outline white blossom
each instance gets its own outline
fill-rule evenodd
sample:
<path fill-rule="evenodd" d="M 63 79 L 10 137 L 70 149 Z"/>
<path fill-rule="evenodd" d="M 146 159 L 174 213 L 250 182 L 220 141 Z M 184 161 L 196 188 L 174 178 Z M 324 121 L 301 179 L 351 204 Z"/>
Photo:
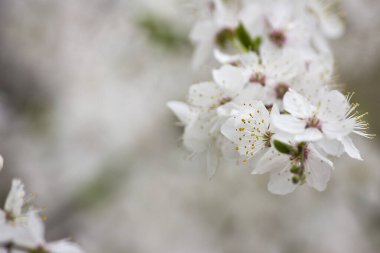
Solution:
<path fill-rule="evenodd" d="M 51 253 L 83 253 L 79 246 L 67 240 L 63 240 L 47 243 L 44 238 L 45 231 L 43 222 L 37 211 L 34 208 L 24 209 L 24 200 L 25 196 L 24 185 L 20 180 L 14 179 L 12 182 L 12 186 L 5 203 L 4 210 L 0 210 L 0 252 L 7 252 L 4 247 L 10 247 L 11 252 L 28 252 Z"/>
<path fill-rule="evenodd" d="M 283 195 L 293 192 L 300 184 L 293 179 L 295 175 L 291 170 L 293 166 L 299 166 L 300 158 L 283 154 L 277 151 L 273 148 L 270 148 L 258 162 L 253 174 L 261 174 L 269 172 L 271 173 L 270 179 L 268 185 L 268 190 L 273 193 Z M 331 171 L 333 168 L 333 163 L 321 154 L 312 144 L 308 144 L 304 149 L 303 165 L 302 170 L 304 170 L 302 176 L 306 177 L 299 180 L 305 180 L 308 185 L 319 191 L 324 191 L 330 178 Z"/>
<path fill-rule="evenodd" d="M 190 37 L 191 41 L 196 45 L 196 49 L 194 53 L 193 62 L 193 68 L 198 68 L 199 67 L 208 60 L 215 46 L 219 35 L 222 36 L 222 32 L 228 32 L 234 30 L 238 24 L 238 20 L 234 13 L 226 7 L 222 0 L 214 0 L 209 2 L 208 1 L 208 6 L 204 6 L 210 9 L 211 14 L 209 18 L 197 22 L 194 26 L 191 32 Z"/>
<path fill-rule="evenodd" d="M 178 117 L 184 127 L 183 143 L 191 152 L 207 155 L 208 171 L 214 172 L 223 158 L 230 158 L 244 162 L 253 168 L 252 174 L 272 173 L 268 187 L 271 192 L 281 194 L 292 192 L 297 186 L 305 183 L 319 191 L 325 190 L 333 166 L 328 156 L 340 156 L 345 153 L 354 158 L 361 160 L 361 155 L 351 139 L 353 134 L 370 137 L 366 132 L 368 125 L 356 111 L 357 105 L 350 105 L 350 100 L 337 90 L 337 81 L 335 77 L 334 59 L 328 39 L 340 37 L 345 29 L 340 18 L 334 11 L 334 2 L 321 0 L 260 0 L 254 1 L 242 0 L 239 10 L 221 1 L 213 1 L 211 18 L 197 23 L 192 32 L 192 39 L 197 45 L 195 62 L 201 63 L 207 58 L 211 51 L 222 66 L 212 71 L 213 81 L 192 85 L 189 90 L 188 103 L 172 102 L 167 104 Z M 217 45 L 225 42 L 229 43 L 227 48 Z"/>
<path fill-rule="evenodd" d="M 235 110 L 232 114 L 233 116 L 224 123 L 221 129 L 222 134 L 235 144 L 235 148 L 241 156 L 245 157 L 245 160 L 248 161 L 262 151 L 271 147 L 271 139 L 274 132 L 273 124 L 269 124 L 272 116 L 279 113 L 276 104 L 272 109 L 270 114 L 262 102 L 258 101 L 253 101 L 250 103 L 246 103 L 240 106 L 239 110 Z"/>
<path fill-rule="evenodd" d="M 353 133 L 365 136 L 369 136 L 364 131 L 368 125 L 361 121 L 361 117 L 357 117 L 356 114 L 351 115 L 356 106 L 351 106 L 347 98 L 342 94 L 335 90 L 322 92 L 319 101 L 315 104 L 313 104 L 297 92 L 291 90 L 284 96 L 284 108 L 290 115 L 278 115 L 274 117 L 273 123 L 281 130 L 288 133 L 293 134 L 296 141 L 332 141 L 337 140 L 341 142 L 346 153 L 352 157 L 357 159 L 361 159 L 360 153 L 353 143 L 349 135 Z M 339 151 L 333 152 L 324 148 L 325 151 L 333 155 L 339 155 Z M 322 142 L 321 146 L 323 149 L 326 145 Z"/>

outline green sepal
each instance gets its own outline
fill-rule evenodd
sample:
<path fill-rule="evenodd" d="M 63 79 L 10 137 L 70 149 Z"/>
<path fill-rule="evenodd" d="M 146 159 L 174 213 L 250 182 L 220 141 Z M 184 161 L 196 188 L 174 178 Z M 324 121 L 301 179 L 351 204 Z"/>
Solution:
<path fill-rule="evenodd" d="M 277 140 L 274 140 L 273 143 L 277 151 L 278 151 L 283 154 L 289 154 L 287 155 L 294 154 L 296 152 L 294 148 L 290 145 L 289 145 Z"/>

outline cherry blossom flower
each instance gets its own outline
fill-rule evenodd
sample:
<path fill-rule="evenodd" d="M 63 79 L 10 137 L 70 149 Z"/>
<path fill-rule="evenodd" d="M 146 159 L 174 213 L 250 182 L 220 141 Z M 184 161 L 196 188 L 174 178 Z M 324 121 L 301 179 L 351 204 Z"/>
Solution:
<path fill-rule="evenodd" d="M 253 101 L 250 103 L 246 103 L 232 113 L 233 116 L 224 123 L 221 129 L 222 134 L 235 144 L 235 148 L 241 156 L 245 157 L 246 162 L 264 150 L 266 150 L 271 147 L 271 138 L 275 131 L 273 127 L 270 123 L 271 117 L 276 114 L 280 114 L 276 105 L 271 110 L 270 114 L 262 102 L 258 101 Z"/>
<path fill-rule="evenodd" d="M 313 144 L 306 144 L 303 148 L 303 157 L 298 156 L 282 154 L 273 148 L 267 151 L 259 161 L 252 174 L 263 174 L 269 172 L 271 173 L 270 179 L 268 185 L 268 190 L 273 193 L 283 195 L 293 192 L 297 187 L 305 182 L 311 187 L 312 187 L 319 191 L 324 191 L 330 178 L 331 171 L 333 168 L 333 163 L 325 157 L 317 150 Z"/>
<path fill-rule="evenodd" d="M 0 210 L 0 252 L 21 252 L 56 253 L 79 253 L 83 252 L 77 245 L 67 240 L 62 240 L 50 243 L 47 243 L 44 238 L 44 224 L 38 214 L 38 211 L 31 208 L 27 209 L 24 208 L 24 200 L 25 196 L 24 185 L 20 180 L 14 179 L 12 182 L 12 186 L 5 203 L 4 210 Z"/>
<path fill-rule="evenodd" d="M 323 91 L 317 104 L 313 104 L 294 90 L 290 90 L 284 97 L 284 109 L 291 114 L 276 115 L 273 120 L 273 124 L 281 130 L 290 134 L 293 134 L 296 141 L 319 141 L 325 139 L 329 141 L 337 140 L 341 142 L 347 154 L 356 159 L 361 159 L 360 153 L 354 145 L 349 135 L 355 133 L 364 136 L 371 137 L 364 132 L 367 127 L 366 123 L 361 120 L 361 116 L 352 115 L 353 110 L 358 106 L 351 106 L 347 98 L 342 94 L 335 90 L 334 91 Z M 324 150 L 333 155 L 339 155 L 326 149 Z M 322 147 L 327 146 L 322 144 Z"/>
<path fill-rule="evenodd" d="M 76 244 L 71 242 L 67 240 L 62 240 L 49 243 L 45 242 L 44 236 L 45 230 L 44 225 L 41 219 L 36 212 L 29 212 L 28 214 L 26 226 L 22 228 L 22 230 L 18 231 L 18 235 L 14 239 L 14 243 L 21 246 L 25 248 L 35 249 L 36 252 L 47 253 L 82 253 L 83 251 Z"/>
<path fill-rule="evenodd" d="M 196 46 L 193 59 L 193 68 L 199 68 L 202 64 L 206 62 L 211 55 L 214 47 L 219 43 L 223 44 L 225 39 L 231 34 L 238 24 L 238 20 L 236 16 L 233 12 L 229 10 L 221 0 L 214 0 L 209 2 L 207 8 L 210 8 L 211 16 L 209 19 L 198 21 L 194 26 L 191 32 L 190 37 L 191 40 Z"/>
<path fill-rule="evenodd" d="M 209 173 L 214 173 L 222 158 L 241 160 L 253 168 L 252 174 L 272 173 L 268 186 L 271 193 L 286 194 L 295 190 L 299 185 L 306 184 L 320 191 L 326 188 L 333 165 L 328 156 L 341 156 L 344 152 L 354 159 L 362 159 L 359 151 L 353 143 L 351 138 L 353 134 L 370 137 L 366 132 L 368 125 L 362 119 L 363 115 L 356 113 L 357 104 L 350 105 L 350 98 L 335 90 L 338 86 L 335 78 L 334 57 L 328 40 L 342 35 L 344 28 L 340 18 L 331 7 L 333 1 L 317 0 L 260 0 L 254 1 L 242 0 L 240 10 L 233 9 L 227 4 L 217 1 L 212 2 L 212 18 L 198 23 L 194 28 L 191 37 L 197 46 L 195 62 L 202 63 L 213 50 L 215 58 L 222 66 L 212 71 L 213 81 L 196 84 L 190 87 L 187 103 L 169 102 L 168 105 L 177 116 L 184 128 L 183 143 L 190 151 L 199 154 L 206 154 Z M 236 49 L 222 47 L 225 42 Z"/>

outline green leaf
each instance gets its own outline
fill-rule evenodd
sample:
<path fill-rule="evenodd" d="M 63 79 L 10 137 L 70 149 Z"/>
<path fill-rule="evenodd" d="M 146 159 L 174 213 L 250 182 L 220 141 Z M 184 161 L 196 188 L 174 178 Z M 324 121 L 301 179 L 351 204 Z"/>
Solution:
<path fill-rule="evenodd" d="M 284 143 L 277 140 L 273 140 L 275 141 L 273 143 L 275 147 L 280 153 L 287 154 L 294 154 L 295 152 L 294 148 L 290 145 Z"/>
<path fill-rule="evenodd" d="M 239 23 L 239 25 L 236 30 L 236 33 L 239 40 L 242 45 L 246 50 L 250 50 L 252 44 L 252 40 L 250 35 L 247 31 L 242 23 Z"/>
<path fill-rule="evenodd" d="M 244 48 L 245 50 L 250 51 L 256 52 L 258 54 L 262 42 L 262 38 L 259 36 L 255 37 L 257 38 L 252 39 L 249 33 L 241 22 L 239 24 L 236 30 L 236 34 L 239 41 Z"/>

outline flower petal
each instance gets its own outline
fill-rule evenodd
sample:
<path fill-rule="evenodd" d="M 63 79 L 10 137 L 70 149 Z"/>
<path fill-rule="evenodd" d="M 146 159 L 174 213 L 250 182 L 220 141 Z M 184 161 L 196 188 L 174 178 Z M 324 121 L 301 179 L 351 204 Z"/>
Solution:
<path fill-rule="evenodd" d="M 238 131 L 236 131 L 237 126 L 238 128 L 239 123 L 235 118 L 231 117 L 223 124 L 221 128 L 221 132 L 226 138 L 235 143 L 237 143 L 239 139 L 239 135 L 240 135 Z"/>
<path fill-rule="evenodd" d="M 237 67 L 236 67 L 229 65 L 225 65 L 220 68 L 221 69 L 215 70 L 213 70 L 213 76 L 214 80 L 226 93 L 232 97 L 237 96 L 244 86 L 246 82 L 244 77 L 243 74 L 243 70 Z"/>
<path fill-rule="evenodd" d="M 216 60 L 220 63 L 225 64 L 230 64 L 235 62 L 239 62 L 241 57 L 240 55 L 232 55 L 226 54 L 221 51 L 218 49 L 214 49 L 214 56 Z"/>
<path fill-rule="evenodd" d="M 8 212 L 10 212 L 13 216 L 17 217 L 16 218 L 20 216 L 22 211 L 22 207 L 24 204 L 25 191 L 24 190 L 24 184 L 18 179 L 13 179 L 12 182 L 12 186 L 10 191 L 6 200 L 4 209 Z"/>
<path fill-rule="evenodd" d="M 252 172 L 252 174 L 263 174 L 272 171 L 278 170 L 285 167 L 289 162 L 289 157 L 280 153 L 276 150 L 274 148 L 270 148 L 263 156 L 258 162 L 256 166 Z"/>
<path fill-rule="evenodd" d="M 210 131 L 213 126 L 216 122 L 213 122 L 210 113 L 205 115 L 199 115 L 191 121 L 187 127 L 186 127 L 184 132 L 183 139 L 184 146 L 193 152 L 201 152 L 205 151 L 208 147 L 210 140 L 211 136 L 210 135 Z"/>
<path fill-rule="evenodd" d="M 212 82 L 202 82 L 204 83 L 195 84 L 190 87 L 188 100 L 191 105 L 198 106 L 206 109 L 219 106 L 220 102 L 219 100 L 223 97 L 223 92 L 218 85 Z"/>
<path fill-rule="evenodd" d="M 318 118 L 325 121 L 337 121 L 344 120 L 346 116 L 346 114 L 350 107 L 346 97 L 341 93 L 338 91 L 334 90 L 332 91 L 325 92 L 321 93 L 323 94 L 321 98 L 320 107 L 318 111 Z"/>
<path fill-rule="evenodd" d="M 167 101 L 167 106 L 171 109 L 180 121 L 185 125 L 189 124 L 195 113 L 193 112 L 188 104 L 182 102 L 174 101 L 169 101 L 168 103 Z"/>
<path fill-rule="evenodd" d="M 274 194 L 283 195 L 293 192 L 298 186 L 298 184 L 294 184 L 292 181 L 293 174 L 290 171 L 290 163 L 288 163 L 286 167 L 280 171 L 275 172 L 271 173 L 270 178 L 268 185 L 268 190 Z"/>
<path fill-rule="evenodd" d="M 40 245 L 45 243 L 44 235 L 45 231 L 44 225 L 41 219 L 35 211 L 33 211 L 29 213 L 27 217 L 27 228 L 29 232 L 31 238 L 31 242 L 35 244 L 33 245 Z"/>
<path fill-rule="evenodd" d="M 339 157 L 343 154 L 344 151 L 342 143 L 337 140 L 333 140 L 323 139 L 319 141 L 315 144 L 319 147 L 325 152 L 330 155 L 336 156 Z"/>
<path fill-rule="evenodd" d="M 323 122 L 322 125 L 322 129 L 323 133 L 328 137 L 326 138 L 334 139 L 345 136 L 349 135 L 354 129 L 355 125 L 355 119 L 351 118 L 352 119 L 348 119 L 339 121 L 333 121 Z"/>
<path fill-rule="evenodd" d="M 316 149 L 309 145 L 309 149 L 310 149 L 307 160 L 305 162 L 306 178 L 306 182 L 312 187 L 319 191 L 325 190 L 328 182 L 330 178 L 331 171 L 333 168 L 332 162 L 327 159 L 320 154 Z"/>
<path fill-rule="evenodd" d="M 277 128 L 285 132 L 293 134 L 299 134 L 305 131 L 306 123 L 304 120 L 298 119 L 290 115 L 273 115 L 272 120 L 273 125 Z"/>
<path fill-rule="evenodd" d="M 344 147 L 344 151 L 351 157 L 358 160 L 363 160 L 361 156 L 359 151 L 354 144 L 351 138 L 347 136 L 340 139 L 340 140 Z"/>
<path fill-rule="evenodd" d="M 304 141 L 308 142 L 311 141 L 315 141 L 319 140 L 323 138 L 323 133 L 322 135 L 321 131 L 316 128 L 307 128 L 301 133 L 296 135 L 295 137 L 295 141 L 300 142 Z"/>
<path fill-rule="evenodd" d="M 301 95 L 295 91 L 293 90 L 289 90 L 285 95 L 283 100 L 284 108 L 285 110 L 295 117 L 299 118 L 303 118 L 303 119 L 311 117 L 313 113 L 315 110 L 314 106 L 313 106 Z"/>

